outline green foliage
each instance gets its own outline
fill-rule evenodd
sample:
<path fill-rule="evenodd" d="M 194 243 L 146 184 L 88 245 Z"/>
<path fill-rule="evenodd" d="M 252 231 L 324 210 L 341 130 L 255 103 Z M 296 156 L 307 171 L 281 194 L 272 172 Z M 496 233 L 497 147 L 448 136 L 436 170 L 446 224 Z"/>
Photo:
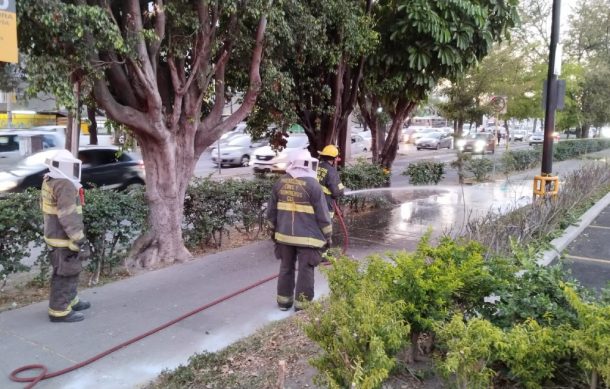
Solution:
<path fill-rule="evenodd" d="M 417 249 L 414 253 L 400 252 L 388 255 L 394 265 L 391 269 L 391 282 L 393 286 L 389 292 L 389 298 L 395 301 L 404 301 L 406 305 L 404 320 L 410 323 L 413 332 L 418 333 L 432 330 L 435 320 L 444 320 L 455 305 L 468 306 L 480 301 L 493 290 L 494 286 L 483 257 L 484 248 L 475 242 L 463 242 L 455 241 L 449 238 L 443 238 L 436 247 L 432 247 L 429 242 L 429 237 L 424 237 L 420 242 Z"/>
<path fill-rule="evenodd" d="M 532 261 L 521 266 L 518 275 L 509 276 L 505 283 L 493 293 L 500 299 L 495 305 L 496 311 L 486 316 L 490 321 L 502 328 L 509 328 L 514 325 L 532 319 L 541 324 L 555 327 L 564 324 L 576 324 L 576 315 L 566 299 L 562 288 L 564 284 L 568 282 L 561 266 L 541 266 Z"/>
<path fill-rule="evenodd" d="M 0 287 L 10 274 L 28 270 L 29 268 L 21 263 L 21 260 L 30 256 L 32 246 L 42 246 L 44 243 L 42 239 L 43 235 L 43 222 L 39 204 L 40 198 L 39 192 L 35 190 L 30 190 L 23 193 L 8 194 L 0 200 Z"/>
<path fill-rule="evenodd" d="M 437 184 L 441 181 L 444 175 L 444 163 L 431 161 L 420 161 L 418 162 L 410 163 L 407 168 L 402 174 L 409 177 L 411 185 L 423 185 L 432 183 Z"/>
<path fill-rule="evenodd" d="M 503 153 L 501 160 L 502 168 L 503 172 L 507 174 L 516 171 L 522 171 L 534 168 L 541 162 L 541 149 L 537 148 L 531 150 L 516 150 Z"/>
<path fill-rule="evenodd" d="M 184 232 L 187 243 L 193 246 L 208 244 L 213 241 L 217 247 L 221 245 L 223 233 L 227 233 L 229 226 L 235 226 L 239 229 L 243 229 L 249 233 L 257 223 L 261 226 L 262 220 L 262 206 L 268 200 L 275 178 L 258 178 L 254 180 L 237 180 L 231 179 L 223 181 L 218 181 L 207 178 L 194 181 L 188 188 L 184 206 Z"/>
<path fill-rule="evenodd" d="M 494 162 L 488 158 L 467 158 L 464 163 L 464 169 L 472 174 L 477 182 L 482 182 L 488 179 L 488 175 L 492 172 Z"/>
<path fill-rule="evenodd" d="M 311 321 L 304 325 L 306 335 L 319 344 L 323 351 L 321 356 L 310 361 L 321 372 L 317 378 L 318 383 L 330 388 L 356 387 L 361 388 L 378 388 L 388 376 L 395 364 L 394 356 L 406 339 L 405 335 L 409 333 L 409 325 L 402 320 L 404 304 L 387 301 L 386 296 L 388 284 L 378 284 L 374 273 L 370 271 L 359 272 L 357 263 L 345 257 L 332 261 L 333 267 L 329 272 L 331 293 L 327 307 L 320 303 L 314 303 L 308 308 Z M 378 263 L 374 259 L 370 269 L 374 269 Z"/>
<path fill-rule="evenodd" d="M 363 158 L 359 158 L 354 164 L 348 165 L 340 170 L 340 178 L 345 187 L 354 190 L 385 187 L 389 185 L 389 174 L 382 166 L 369 162 Z M 375 201 L 376 197 L 368 195 L 359 195 L 357 196 L 344 196 L 341 200 L 342 203 L 348 204 L 351 208 L 356 210 L 361 209 L 365 206 L 367 202 Z"/>
<path fill-rule="evenodd" d="M 148 212 L 143 190 L 134 190 L 127 192 L 110 191 L 94 188 L 85 191 L 85 204 L 83 208 L 83 216 L 86 234 L 92 248 L 92 253 L 88 268 L 92 273 L 99 274 L 105 271 L 109 273 L 113 269 L 122 263 L 133 241 L 145 230 Z"/>
<path fill-rule="evenodd" d="M 561 328 L 543 327 L 534 320 L 528 320 L 521 324 L 517 324 L 505 334 L 504 343 L 500 343 L 497 357 L 509 367 L 511 375 L 518 378 L 525 388 L 532 389 L 541 388 L 544 381 L 553 377 L 554 372 L 557 367 L 557 362 L 569 353 L 565 336 L 569 328 Z"/>
<path fill-rule="evenodd" d="M 436 328 L 437 337 L 446 349 L 445 359 L 437 362 L 438 369 L 446 378 L 455 377 L 456 385 L 458 389 L 486 389 L 492 387 L 491 382 L 496 373 L 489 367 L 495 359 L 495 352 L 505 341 L 503 332 L 488 321 L 476 318 L 467 322 L 459 314 L 453 316 L 450 322 Z"/>
<path fill-rule="evenodd" d="M 610 384 L 610 306 L 584 302 L 574 289 L 566 286 L 564 290 L 567 299 L 572 307 L 576 310 L 578 317 L 578 326 L 570 333 L 569 345 L 572 349 L 579 359 L 579 364 L 588 371 L 595 373 L 602 377 L 606 385 Z"/>
<path fill-rule="evenodd" d="M 556 161 L 561 161 L 581 156 L 585 154 L 594 152 L 610 148 L 610 139 L 579 139 L 575 140 L 566 140 L 555 144 L 553 148 L 553 156 Z"/>

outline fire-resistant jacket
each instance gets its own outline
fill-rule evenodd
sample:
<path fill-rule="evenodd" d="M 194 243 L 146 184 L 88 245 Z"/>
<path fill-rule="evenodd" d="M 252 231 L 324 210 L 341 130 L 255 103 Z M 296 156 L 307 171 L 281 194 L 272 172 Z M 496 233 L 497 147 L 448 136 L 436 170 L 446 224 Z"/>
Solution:
<path fill-rule="evenodd" d="M 274 185 L 267 209 L 267 218 L 271 228 L 275 231 L 274 238 L 276 242 L 294 246 L 318 248 L 324 247 L 332 232 L 332 225 L 325 198 L 320 185 L 316 179 L 312 177 L 293 178 L 289 175 L 285 175 Z"/>
<path fill-rule="evenodd" d="M 85 238 L 82 214 L 82 208 L 78 191 L 72 182 L 66 179 L 56 179 L 45 176 L 42 186 L 41 193 L 41 206 L 44 217 L 44 238 L 46 243 L 52 247 L 60 247 L 67 248 L 78 252 L 80 248 L 76 242 L 81 241 Z"/>
<path fill-rule="evenodd" d="M 318 167 L 317 174 L 318 180 L 324 192 L 329 210 L 333 212 L 333 201 L 344 195 L 344 185 L 341 183 L 339 175 L 335 167 L 333 166 L 327 161 L 322 160 Z"/>

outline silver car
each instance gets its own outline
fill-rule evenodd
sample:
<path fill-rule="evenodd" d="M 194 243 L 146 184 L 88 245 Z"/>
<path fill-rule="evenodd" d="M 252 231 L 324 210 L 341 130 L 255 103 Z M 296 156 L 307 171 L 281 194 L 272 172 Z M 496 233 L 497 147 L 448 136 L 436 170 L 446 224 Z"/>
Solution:
<path fill-rule="evenodd" d="M 211 154 L 212 162 L 217 165 L 226 166 L 241 166 L 245 167 L 249 166 L 252 153 L 256 148 L 261 147 L 268 143 L 266 140 L 253 141 L 249 135 L 240 135 L 232 138 L 226 143 L 212 149 Z"/>
<path fill-rule="evenodd" d="M 415 145 L 417 150 L 426 149 L 434 149 L 438 150 L 442 148 L 450 149 L 452 144 L 452 139 L 451 135 L 445 133 L 439 132 L 428 132 L 423 134 L 420 138 L 415 141 Z"/>

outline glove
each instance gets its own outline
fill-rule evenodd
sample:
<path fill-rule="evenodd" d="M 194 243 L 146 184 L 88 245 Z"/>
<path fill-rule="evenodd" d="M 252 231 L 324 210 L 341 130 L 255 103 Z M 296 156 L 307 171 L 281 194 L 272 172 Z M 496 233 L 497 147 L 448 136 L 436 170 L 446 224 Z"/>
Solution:
<path fill-rule="evenodd" d="M 88 260 L 91 256 L 91 252 L 89 242 L 85 241 L 87 240 L 82 240 L 75 243 L 79 246 L 78 258 L 80 261 L 84 261 Z"/>
<path fill-rule="evenodd" d="M 327 236 L 326 239 L 326 243 L 324 247 L 324 249 L 330 249 L 332 245 L 332 236 Z"/>

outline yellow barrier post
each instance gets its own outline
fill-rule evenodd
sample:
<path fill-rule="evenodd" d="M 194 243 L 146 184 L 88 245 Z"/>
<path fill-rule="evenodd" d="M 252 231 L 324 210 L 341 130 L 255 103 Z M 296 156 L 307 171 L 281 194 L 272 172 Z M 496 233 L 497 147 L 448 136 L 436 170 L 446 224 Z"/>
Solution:
<path fill-rule="evenodd" d="M 554 199 L 556 198 L 559 190 L 559 181 L 558 176 L 538 175 L 534 177 L 533 192 L 534 200 L 541 198 L 545 198 L 550 197 Z"/>

